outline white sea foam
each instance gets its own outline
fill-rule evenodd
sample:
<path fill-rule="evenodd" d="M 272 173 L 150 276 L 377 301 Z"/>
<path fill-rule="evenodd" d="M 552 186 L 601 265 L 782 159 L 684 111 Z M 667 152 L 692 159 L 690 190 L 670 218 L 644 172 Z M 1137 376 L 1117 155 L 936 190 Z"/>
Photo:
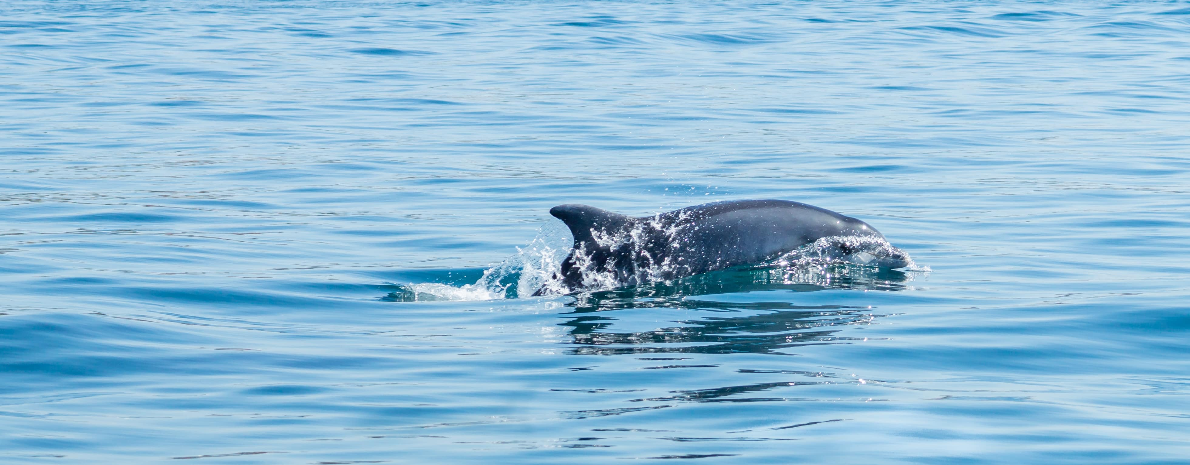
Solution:
<path fill-rule="evenodd" d="M 420 283 L 403 286 L 409 295 L 405 296 L 400 300 L 413 301 L 476 301 L 504 299 L 505 295 L 502 289 L 495 289 L 482 286 L 478 284 L 470 284 L 459 286 L 454 286 L 438 283 Z"/>

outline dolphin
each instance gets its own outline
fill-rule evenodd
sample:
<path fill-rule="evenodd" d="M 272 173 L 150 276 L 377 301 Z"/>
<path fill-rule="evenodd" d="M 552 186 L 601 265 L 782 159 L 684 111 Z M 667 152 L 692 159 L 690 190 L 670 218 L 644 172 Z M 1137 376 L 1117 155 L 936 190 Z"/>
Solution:
<path fill-rule="evenodd" d="M 846 261 L 888 268 L 903 268 L 911 263 L 907 254 L 889 244 L 877 230 L 863 221 L 812 205 L 782 200 L 740 200 L 709 203 L 644 217 L 631 217 L 585 205 L 570 204 L 553 207 L 549 213 L 564 222 L 574 237 L 573 247 L 551 282 L 536 291 L 534 295 L 594 288 L 613 288 L 637 285 L 646 282 L 666 281 L 737 266 L 763 264 L 823 239 L 834 255 L 844 255 Z"/>

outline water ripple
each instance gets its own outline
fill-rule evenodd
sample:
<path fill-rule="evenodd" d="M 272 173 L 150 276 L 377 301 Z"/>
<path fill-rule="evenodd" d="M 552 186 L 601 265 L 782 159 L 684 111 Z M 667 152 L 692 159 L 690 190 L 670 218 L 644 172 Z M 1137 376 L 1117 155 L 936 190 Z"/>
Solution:
<path fill-rule="evenodd" d="M 0 462 L 372 463 L 399 459 L 414 462 L 604 463 L 614 459 L 787 462 L 1002 463 L 1179 463 L 1187 457 L 1186 300 L 1190 101 L 1186 9 L 1177 4 L 983 3 L 780 3 L 454 2 L 53 2 L 14 0 L 0 4 L 0 209 L 0 431 Z M 814 268 L 759 267 L 570 296 L 522 297 L 552 271 L 571 240 L 547 214 L 555 204 L 588 203 L 639 217 L 718 199 L 777 198 L 819 205 L 869 221 L 931 271 L 883 273 L 843 264 Z"/>

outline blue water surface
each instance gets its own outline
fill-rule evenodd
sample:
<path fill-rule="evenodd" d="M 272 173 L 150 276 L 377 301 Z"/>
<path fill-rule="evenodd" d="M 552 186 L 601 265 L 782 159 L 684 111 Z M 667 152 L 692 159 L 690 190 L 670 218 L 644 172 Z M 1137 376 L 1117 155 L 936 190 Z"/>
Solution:
<path fill-rule="evenodd" d="M 612 2 L 10 1 L 0 7 L 0 463 L 195 463 L 210 464 L 488 463 L 602 464 L 623 459 L 709 463 L 1185 463 L 1190 452 L 1190 9 L 1185 3 L 977 2 Z M 793 199 L 863 219 L 915 258 L 917 271 L 854 276 L 836 270 L 810 279 L 759 281 L 727 272 L 682 282 L 570 296 L 511 298 L 482 285 L 484 273 L 514 277 L 534 260 L 568 247 L 569 233 L 546 212 L 554 205 L 580 202 L 636 216 L 712 201 L 749 198 Z"/>

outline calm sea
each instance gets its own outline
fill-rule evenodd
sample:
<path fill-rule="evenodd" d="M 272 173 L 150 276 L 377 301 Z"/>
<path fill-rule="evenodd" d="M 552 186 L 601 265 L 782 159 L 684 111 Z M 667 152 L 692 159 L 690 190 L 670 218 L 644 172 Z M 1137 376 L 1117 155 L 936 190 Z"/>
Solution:
<path fill-rule="evenodd" d="M 10 1 L 0 6 L 0 463 L 188 463 L 213 464 L 493 463 L 592 464 L 669 459 L 697 463 L 1131 463 L 1188 463 L 1190 445 L 1190 6 L 1185 3 L 979 2 L 606 2 Z M 554 204 L 581 203 L 641 216 L 708 201 L 776 197 L 813 204 L 865 220 L 915 259 L 914 271 L 872 273 L 846 268 L 764 280 L 732 273 L 577 296 L 530 297 L 503 286 L 548 269 L 569 246 L 568 231 L 547 213 Z"/>

